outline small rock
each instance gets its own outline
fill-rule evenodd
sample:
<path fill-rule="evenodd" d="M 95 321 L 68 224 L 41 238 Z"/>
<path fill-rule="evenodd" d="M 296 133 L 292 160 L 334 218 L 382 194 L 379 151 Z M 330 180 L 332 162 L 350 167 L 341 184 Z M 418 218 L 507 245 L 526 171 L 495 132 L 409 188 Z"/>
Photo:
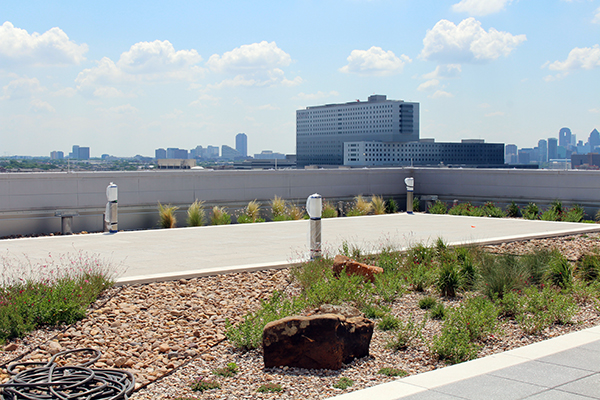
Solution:
<path fill-rule="evenodd" d="M 114 362 L 114 366 L 118 368 L 124 367 L 127 362 L 127 359 L 124 357 L 118 357 Z"/>
<path fill-rule="evenodd" d="M 168 344 L 164 343 L 163 343 L 158 346 L 158 351 L 161 353 L 166 353 L 170 350 L 170 346 Z"/>
<path fill-rule="evenodd" d="M 4 351 L 14 351 L 18 349 L 18 345 L 16 343 L 12 342 L 10 343 L 4 347 Z"/>

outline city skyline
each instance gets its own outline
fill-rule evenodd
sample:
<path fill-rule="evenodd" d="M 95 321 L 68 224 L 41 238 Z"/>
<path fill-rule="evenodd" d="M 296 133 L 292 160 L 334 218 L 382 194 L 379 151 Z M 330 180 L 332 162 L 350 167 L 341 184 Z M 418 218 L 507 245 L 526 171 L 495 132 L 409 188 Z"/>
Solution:
<path fill-rule="evenodd" d="M 248 154 L 270 148 L 287 154 L 295 153 L 295 111 L 309 106 L 363 99 L 372 93 L 421 104 L 421 137 L 447 142 L 476 139 L 528 147 L 542 138 L 555 137 L 559 128 L 567 125 L 579 139 L 600 125 L 600 103 L 594 83 L 600 76 L 600 0 L 491 0 L 409 1 L 373 0 L 340 0 L 323 3 L 305 1 L 162 4 L 158 2 L 50 3 L 37 1 L 12 4 L 4 10 L 0 22 L 0 130 L 3 140 L 0 155 L 47 155 L 52 150 L 69 148 L 73 143 L 86 143 L 95 158 L 105 153 L 121 156 L 137 154 L 151 155 L 168 141 L 172 147 L 193 148 L 199 143 L 234 143 L 235 135 L 242 131 L 252 137 Z"/>

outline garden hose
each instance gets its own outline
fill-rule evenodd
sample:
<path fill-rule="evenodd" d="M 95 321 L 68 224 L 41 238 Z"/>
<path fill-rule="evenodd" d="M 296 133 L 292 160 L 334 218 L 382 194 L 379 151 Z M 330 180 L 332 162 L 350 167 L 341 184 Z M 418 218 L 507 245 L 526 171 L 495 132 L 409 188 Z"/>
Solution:
<path fill-rule="evenodd" d="M 101 354 L 98 350 L 90 348 L 79 348 L 81 349 L 68 350 L 57 353 L 46 363 L 40 362 L 24 362 L 10 364 L 7 368 L 8 373 L 15 376 L 8 382 L 0 385 L 2 400 L 55 400 L 127 400 L 134 390 L 135 382 L 134 375 L 127 371 L 107 369 L 93 369 L 88 367 L 100 359 Z M 73 353 L 91 353 L 92 355 L 88 361 L 75 366 L 59 366 L 54 362 L 57 358 Z M 19 367 L 26 367 L 24 371 L 17 374 L 14 370 Z"/>

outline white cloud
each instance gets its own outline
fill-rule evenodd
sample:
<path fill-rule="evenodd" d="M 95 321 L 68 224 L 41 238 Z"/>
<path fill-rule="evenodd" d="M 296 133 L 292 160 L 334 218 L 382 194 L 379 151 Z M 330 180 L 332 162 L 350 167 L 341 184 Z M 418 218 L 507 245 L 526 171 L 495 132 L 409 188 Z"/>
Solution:
<path fill-rule="evenodd" d="M 399 58 L 391 51 L 385 51 L 380 47 L 374 46 L 367 50 L 353 50 L 347 60 L 349 64 L 339 69 L 343 73 L 355 73 L 361 75 L 367 75 L 384 76 L 402 72 L 405 64 L 412 61 L 409 57 L 403 54 Z"/>
<path fill-rule="evenodd" d="M 102 111 L 117 114 L 133 114 L 138 112 L 139 110 L 135 107 L 130 104 L 126 104 L 114 107 L 113 107 L 106 109 L 99 109 L 99 111 Z"/>
<path fill-rule="evenodd" d="M 41 85 L 37 78 L 18 78 L 13 80 L 3 87 L 3 94 L 0 98 L 0 100 L 15 100 L 20 99 L 31 98 L 35 94 L 41 92 L 45 90 Z"/>
<path fill-rule="evenodd" d="M 310 100 L 315 100 L 330 97 L 337 96 L 340 94 L 336 91 L 331 91 L 327 93 L 325 92 L 319 91 L 315 93 L 305 93 L 301 92 L 297 95 L 293 97 L 293 99 Z"/>
<path fill-rule="evenodd" d="M 439 87 L 439 80 L 435 79 L 431 79 L 421 84 L 417 89 L 417 90 L 421 91 L 425 91 L 435 89 L 438 85 Z"/>
<path fill-rule="evenodd" d="M 26 30 L 14 27 L 12 23 L 6 21 L 0 28 L 0 65 L 5 65 L 9 64 L 42 66 L 78 64 L 85 60 L 84 54 L 88 51 L 88 46 L 85 44 L 78 45 L 69 39 L 65 32 L 59 28 L 55 27 L 42 34 L 36 33 L 29 34 Z"/>
<path fill-rule="evenodd" d="M 594 17 L 592 21 L 592 23 L 595 23 L 600 24 L 600 7 L 595 10 L 595 12 Z"/>
<path fill-rule="evenodd" d="M 99 87 L 93 91 L 93 95 L 96 97 L 105 98 L 112 98 L 133 97 L 130 95 L 126 95 L 120 90 L 114 87 L 102 86 L 103 87 Z"/>
<path fill-rule="evenodd" d="M 499 117 L 507 115 L 505 113 L 501 111 L 497 111 L 497 112 L 486 113 L 485 116 L 486 117 Z"/>
<path fill-rule="evenodd" d="M 424 79 L 441 79 L 456 78 L 460 76 L 462 69 L 461 64 L 446 64 L 442 65 L 438 65 L 435 70 L 430 73 L 422 75 Z"/>
<path fill-rule="evenodd" d="M 66 97 L 70 98 L 75 96 L 77 94 L 77 90 L 73 88 L 69 87 L 65 87 L 67 88 L 60 89 L 52 93 L 53 96 L 60 97 Z"/>
<path fill-rule="evenodd" d="M 451 9 L 455 12 L 465 12 L 471 15 L 476 16 L 483 16 L 499 12 L 505 9 L 506 4 L 511 4 L 512 0 L 461 0 L 460 2 L 453 5 Z"/>
<path fill-rule="evenodd" d="M 423 41 L 424 47 L 420 55 L 421 58 L 444 63 L 483 62 L 494 60 L 502 56 L 508 56 L 518 45 L 526 40 L 526 35 L 514 35 L 491 28 L 487 31 L 481 27 L 481 23 L 471 17 L 464 20 L 457 25 L 447 20 L 440 20 L 432 29 L 428 30 Z"/>
<path fill-rule="evenodd" d="M 206 105 L 210 103 L 211 104 L 218 104 L 220 100 L 220 98 L 204 93 L 199 96 L 197 100 L 193 101 L 188 105 L 193 106 L 201 107 Z"/>
<path fill-rule="evenodd" d="M 600 108 L 593 108 L 589 110 L 590 113 L 594 113 L 596 114 L 600 113 Z"/>
<path fill-rule="evenodd" d="M 303 82 L 302 78 L 298 76 L 290 80 L 285 77 L 285 72 L 279 67 L 285 67 L 290 65 L 292 61 L 291 56 L 277 46 L 275 42 L 263 42 L 241 46 L 223 54 L 222 56 L 215 54 L 210 57 L 206 64 L 213 72 L 221 73 L 236 74 L 235 78 L 228 78 L 216 84 L 208 85 L 209 88 L 216 89 L 228 87 L 275 86 L 275 85 L 290 86 L 294 86 Z"/>
<path fill-rule="evenodd" d="M 589 70 L 600 66 L 600 45 L 596 44 L 591 48 L 588 47 L 584 48 L 575 48 L 571 50 L 566 60 L 564 61 L 556 61 L 552 63 L 547 63 L 543 65 L 554 71 L 563 71 L 567 72 L 580 69 L 584 69 Z"/>
<path fill-rule="evenodd" d="M 168 119 L 176 119 L 183 115 L 183 111 L 178 109 L 174 109 L 172 112 L 167 114 L 161 115 L 161 118 Z"/>
<path fill-rule="evenodd" d="M 274 41 L 270 43 L 264 41 L 247 45 L 243 45 L 231 51 L 225 53 L 221 56 L 215 54 L 210 57 L 206 64 L 212 71 L 221 72 L 237 73 L 246 71 L 265 70 L 277 67 L 284 67 L 290 65 L 291 61 L 291 56 L 278 47 Z"/>
<path fill-rule="evenodd" d="M 429 97 L 433 99 L 442 98 L 451 98 L 455 96 L 450 93 L 442 90 L 438 90 L 430 96 Z"/>
<path fill-rule="evenodd" d="M 131 95 L 119 94 L 114 85 L 127 83 L 154 82 L 192 81 L 203 75 L 204 70 L 196 65 L 203 59 L 196 50 L 182 50 L 176 51 L 170 42 L 157 40 L 153 42 L 140 42 L 135 44 L 127 51 L 121 54 L 120 58 L 116 63 L 106 56 L 99 61 L 96 67 L 85 69 L 79 73 L 75 81 L 79 89 L 85 92 L 90 92 L 96 96 L 118 97 Z"/>
<path fill-rule="evenodd" d="M 31 110 L 35 112 L 55 112 L 55 109 L 48 103 L 39 99 L 32 99 L 30 103 L 31 107 Z"/>

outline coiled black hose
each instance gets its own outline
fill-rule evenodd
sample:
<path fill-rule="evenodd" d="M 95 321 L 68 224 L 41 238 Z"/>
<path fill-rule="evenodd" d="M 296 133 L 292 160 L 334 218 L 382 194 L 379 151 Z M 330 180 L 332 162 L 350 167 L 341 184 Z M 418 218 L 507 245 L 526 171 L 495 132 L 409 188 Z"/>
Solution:
<path fill-rule="evenodd" d="M 8 373 L 15 376 L 8 382 L 0 385 L 3 400 L 44 400 L 48 399 L 69 400 L 127 400 L 133 391 L 135 384 L 135 377 L 129 372 L 120 370 L 104 369 L 93 369 L 88 367 L 100 359 L 101 354 L 98 350 L 89 348 L 79 348 L 81 349 L 68 350 L 57 353 L 46 363 L 38 362 L 26 362 L 9 364 L 7 368 Z M 60 367 L 54 362 L 58 358 L 73 353 L 87 353 L 91 354 L 90 360 L 78 365 Z M 28 368 L 18 374 L 14 371 L 19 366 Z"/>

